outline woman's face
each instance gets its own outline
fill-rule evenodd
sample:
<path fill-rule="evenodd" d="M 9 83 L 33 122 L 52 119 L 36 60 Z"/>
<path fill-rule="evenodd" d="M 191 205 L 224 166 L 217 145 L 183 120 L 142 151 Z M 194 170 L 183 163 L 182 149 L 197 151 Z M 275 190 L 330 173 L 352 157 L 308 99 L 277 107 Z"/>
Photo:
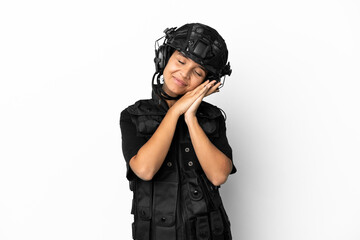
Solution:
<path fill-rule="evenodd" d="M 164 81 L 163 90 L 169 95 L 173 97 L 184 94 L 187 92 L 192 90 L 198 86 L 205 80 L 206 72 L 204 68 L 189 58 L 185 57 L 183 54 L 176 50 L 172 55 L 169 60 L 165 68 L 163 73 Z"/>

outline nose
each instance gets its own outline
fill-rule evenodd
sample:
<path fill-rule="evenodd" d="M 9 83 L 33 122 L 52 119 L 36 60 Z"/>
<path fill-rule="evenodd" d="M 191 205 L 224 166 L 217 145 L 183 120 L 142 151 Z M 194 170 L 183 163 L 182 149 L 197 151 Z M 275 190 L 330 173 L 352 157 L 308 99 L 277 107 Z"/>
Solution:
<path fill-rule="evenodd" d="M 190 77 L 190 71 L 191 71 L 190 67 L 185 67 L 185 66 L 181 69 L 180 74 L 184 79 L 189 79 Z"/>

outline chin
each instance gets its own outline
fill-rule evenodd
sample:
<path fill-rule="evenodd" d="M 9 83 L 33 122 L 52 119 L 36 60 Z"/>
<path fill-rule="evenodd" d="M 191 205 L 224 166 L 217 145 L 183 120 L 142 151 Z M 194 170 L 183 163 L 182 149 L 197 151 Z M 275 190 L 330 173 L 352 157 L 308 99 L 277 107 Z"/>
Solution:
<path fill-rule="evenodd" d="M 176 97 L 180 95 L 183 95 L 185 93 L 182 91 L 180 91 L 176 89 L 169 89 L 170 93 L 171 94 L 167 93 L 170 95 L 174 97 Z"/>
<path fill-rule="evenodd" d="M 164 89 L 167 93 L 168 94 L 173 97 L 177 97 L 177 96 L 185 94 L 185 90 L 180 88 L 176 85 L 170 84 L 165 84 L 166 86 Z"/>

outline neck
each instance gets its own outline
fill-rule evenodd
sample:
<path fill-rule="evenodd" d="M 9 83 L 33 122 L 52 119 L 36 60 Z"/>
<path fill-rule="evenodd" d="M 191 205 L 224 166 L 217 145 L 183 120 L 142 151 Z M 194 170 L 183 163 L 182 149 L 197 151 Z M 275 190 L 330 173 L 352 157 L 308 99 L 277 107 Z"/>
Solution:
<path fill-rule="evenodd" d="M 170 108 L 175 104 L 177 100 L 165 100 L 167 104 L 169 107 Z"/>
<path fill-rule="evenodd" d="M 167 91 L 167 86 L 166 88 L 165 82 L 161 89 L 160 90 L 160 94 L 162 95 L 169 107 L 169 108 L 172 107 L 181 96 L 171 96 L 168 92 L 170 91 Z"/>

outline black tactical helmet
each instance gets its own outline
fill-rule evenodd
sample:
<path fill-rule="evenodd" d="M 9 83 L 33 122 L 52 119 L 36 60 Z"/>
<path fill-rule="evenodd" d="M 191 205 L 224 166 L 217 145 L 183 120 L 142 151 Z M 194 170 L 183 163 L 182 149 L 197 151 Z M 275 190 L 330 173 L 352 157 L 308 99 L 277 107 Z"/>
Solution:
<path fill-rule="evenodd" d="M 228 52 L 226 44 L 224 40 L 216 30 L 206 25 L 199 23 L 192 23 L 183 25 L 179 28 L 169 28 L 165 30 L 165 39 L 163 44 L 156 51 L 155 64 L 157 73 L 162 73 L 171 55 L 175 49 L 179 51 L 192 60 L 201 65 L 208 71 L 207 79 L 220 81 L 220 78 L 226 75 L 230 75 L 232 70 L 231 70 L 230 65 L 227 61 L 228 57 Z"/>

